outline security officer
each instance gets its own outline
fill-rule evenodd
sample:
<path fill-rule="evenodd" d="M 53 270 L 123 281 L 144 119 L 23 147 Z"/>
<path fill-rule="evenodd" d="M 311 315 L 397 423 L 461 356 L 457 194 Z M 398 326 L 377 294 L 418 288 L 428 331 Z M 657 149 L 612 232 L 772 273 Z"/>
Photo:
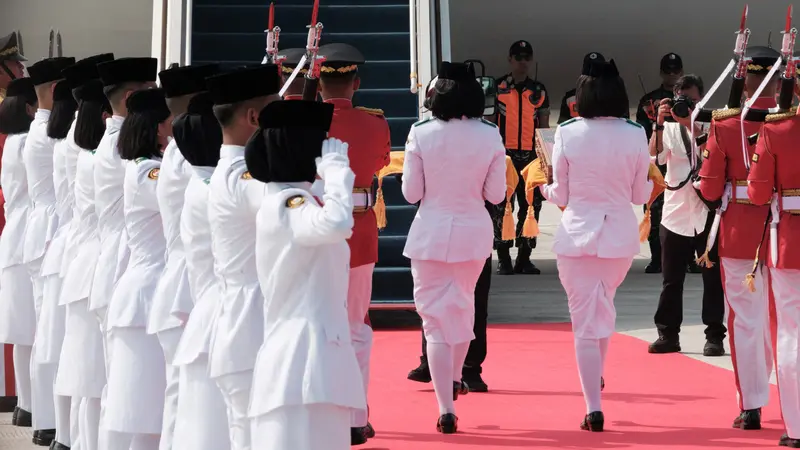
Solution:
<path fill-rule="evenodd" d="M 673 89 L 677 81 L 683 74 L 683 66 L 681 57 L 674 53 L 668 53 L 662 57 L 660 65 L 660 75 L 663 83 L 656 89 L 646 94 L 640 99 L 635 120 L 644 127 L 648 140 L 650 139 L 655 121 L 659 103 L 662 99 L 674 97 Z M 646 266 L 645 273 L 661 273 L 661 247 L 659 233 L 664 197 L 662 193 L 653 203 L 650 208 L 651 212 L 651 229 L 648 239 L 651 252 L 651 262 Z M 658 166 L 662 173 L 666 173 L 666 166 Z"/>
<path fill-rule="evenodd" d="M 511 72 L 497 79 L 498 95 L 498 104 L 496 121 L 505 144 L 508 154 L 511 158 L 517 171 L 521 170 L 537 157 L 535 151 L 535 128 L 549 128 L 550 102 L 545 86 L 536 79 L 531 79 L 528 75 L 533 58 L 533 49 L 529 42 L 521 40 L 511 44 L 508 57 Z M 510 275 L 514 273 L 539 274 L 540 270 L 530 261 L 531 251 L 536 245 L 536 238 L 517 238 L 515 243 L 519 250 L 516 261 L 512 268 L 510 253 L 511 241 L 502 241 L 500 237 L 502 233 L 502 219 L 506 203 L 505 201 L 496 206 L 494 217 L 495 229 L 495 247 L 498 252 L 499 263 L 497 273 L 503 275 Z M 525 194 L 524 177 L 521 177 L 515 193 L 519 208 L 516 235 L 520 237 L 528 206 Z M 538 188 L 534 194 L 534 206 L 535 216 L 538 221 L 543 198 Z"/>
<path fill-rule="evenodd" d="M 0 39 L 0 101 L 2 101 L 7 87 L 11 80 L 22 77 L 24 73 L 24 67 L 22 63 L 27 60 L 21 53 L 18 43 L 18 37 L 16 33 L 12 33 Z"/>
<path fill-rule="evenodd" d="M 566 92 L 562 99 L 558 123 L 559 124 L 571 119 L 579 116 L 576 107 L 577 102 L 576 99 L 576 87 Z M 583 65 L 584 69 L 582 73 L 587 71 L 585 69 L 591 61 L 597 61 L 602 62 L 606 60 L 600 52 L 591 52 L 586 54 L 583 60 Z"/>
<path fill-rule="evenodd" d="M 289 48 L 281 51 L 278 57 L 283 83 L 287 82 L 290 76 L 299 63 L 302 57 L 307 51 L 303 48 Z M 302 100 L 302 95 L 304 83 L 304 75 L 308 72 L 307 68 L 302 68 L 290 87 L 286 91 L 283 97 L 284 100 Z"/>

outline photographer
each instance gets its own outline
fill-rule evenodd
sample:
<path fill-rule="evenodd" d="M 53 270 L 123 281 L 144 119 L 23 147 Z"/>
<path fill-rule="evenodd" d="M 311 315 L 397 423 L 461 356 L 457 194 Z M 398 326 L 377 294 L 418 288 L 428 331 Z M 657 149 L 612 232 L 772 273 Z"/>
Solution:
<path fill-rule="evenodd" d="M 663 286 L 654 320 L 660 337 L 649 346 L 649 353 L 671 353 L 680 351 L 679 334 L 683 316 L 683 288 L 688 263 L 704 253 L 709 230 L 713 221 L 714 214 L 701 199 L 691 183 L 691 179 L 698 167 L 692 167 L 691 141 L 702 133 L 702 128 L 696 123 L 694 131 L 690 132 L 690 116 L 696 102 L 701 100 L 703 93 L 702 80 L 694 75 L 687 75 L 680 78 L 674 88 L 675 97 L 661 100 L 650 143 L 650 154 L 657 157 L 659 165 L 666 165 L 665 181 L 668 187 L 664 195 L 663 211 L 659 233 L 662 250 L 661 263 L 663 274 Z M 722 356 L 725 352 L 723 345 L 726 329 L 723 324 L 724 312 L 724 300 L 719 265 L 702 269 L 704 289 L 703 294 L 702 316 L 707 341 L 703 352 L 705 356 Z M 702 157 L 699 149 L 694 158 L 699 166 Z M 711 252 L 716 260 L 716 244 Z"/>

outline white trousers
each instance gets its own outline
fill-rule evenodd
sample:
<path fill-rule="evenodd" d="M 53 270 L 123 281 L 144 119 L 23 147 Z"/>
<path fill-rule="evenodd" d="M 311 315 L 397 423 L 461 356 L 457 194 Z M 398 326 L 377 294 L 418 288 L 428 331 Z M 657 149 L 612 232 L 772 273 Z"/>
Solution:
<path fill-rule="evenodd" d="M 254 372 L 251 370 L 225 375 L 217 378 L 216 382 L 221 392 L 227 407 L 228 415 L 228 421 L 230 429 L 231 450 L 251 450 L 251 439 L 250 420 L 247 414 L 252 386 Z"/>
<path fill-rule="evenodd" d="M 164 410 L 160 444 L 159 450 L 171 450 L 173 445 L 173 438 L 177 414 L 179 390 L 180 368 L 171 364 L 180 340 L 183 329 L 184 328 L 180 327 L 167 330 L 157 333 L 158 339 L 164 352 L 166 367 L 166 384 Z"/>
<path fill-rule="evenodd" d="M 608 348 L 608 340 L 614 331 L 616 315 L 614 300 L 616 290 L 624 280 L 631 266 L 632 258 L 600 258 L 592 256 L 572 257 L 557 255 L 557 264 L 559 277 L 568 297 L 568 303 L 575 342 L 576 356 L 587 412 L 601 411 L 601 378 L 603 374 L 605 358 Z"/>
<path fill-rule="evenodd" d="M 13 360 L 15 375 L 15 384 L 18 400 L 17 407 L 31 413 L 32 407 L 31 364 L 32 356 L 32 346 L 20 345 L 15 345 L 13 349 Z"/>
<path fill-rule="evenodd" d="M 365 323 L 365 318 L 368 312 L 371 300 L 372 288 L 372 279 L 375 263 L 352 268 L 349 273 L 349 285 L 347 303 L 348 316 L 351 333 L 351 339 L 362 375 L 365 397 L 367 398 L 370 369 L 370 358 L 373 340 L 373 332 L 371 327 Z M 368 422 L 368 415 L 367 410 L 352 410 L 351 427 L 365 427 Z"/>
<path fill-rule="evenodd" d="M 351 450 L 349 425 L 351 413 L 349 409 L 330 404 L 311 404 L 309 405 L 297 405 L 281 407 L 251 420 L 251 431 L 253 442 L 257 443 L 259 450 Z"/>
<path fill-rule="evenodd" d="M 770 269 L 771 286 L 774 294 L 777 314 L 777 377 L 782 414 L 788 436 L 794 439 L 800 439 L 800 353 L 798 349 L 800 342 L 800 270 L 792 269 Z"/>
<path fill-rule="evenodd" d="M 194 362 L 180 367 L 180 376 L 177 415 L 172 450 L 229 450 L 231 446 L 228 422 L 227 409 L 221 393 L 216 383 L 209 378 L 208 371 L 208 354 L 202 354 Z"/>
<path fill-rule="evenodd" d="M 757 409 L 767 405 L 769 398 L 769 380 L 773 367 L 773 357 L 769 317 L 769 291 L 766 268 L 759 268 L 756 273 L 755 284 L 756 292 L 751 292 L 743 283 L 746 276 L 752 271 L 753 261 L 720 257 L 723 282 L 728 318 L 728 326 L 739 408 L 743 410 Z"/>

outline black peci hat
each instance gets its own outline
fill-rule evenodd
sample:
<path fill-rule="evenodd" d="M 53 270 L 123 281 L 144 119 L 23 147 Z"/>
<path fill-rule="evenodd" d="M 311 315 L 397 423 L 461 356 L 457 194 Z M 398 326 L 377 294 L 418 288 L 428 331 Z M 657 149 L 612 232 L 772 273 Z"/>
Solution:
<path fill-rule="evenodd" d="M 161 82 L 161 86 L 164 90 L 166 98 L 171 98 L 200 93 L 206 90 L 206 79 L 211 76 L 218 74 L 220 69 L 218 64 L 207 64 L 205 65 L 199 65 L 179 67 L 162 71 L 158 75 Z"/>
<path fill-rule="evenodd" d="M 73 89 L 73 95 L 77 101 L 82 102 L 102 103 L 105 104 L 108 102 L 107 97 L 104 95 L 102 82 L 98 79 L 90 80 Z"/>
<path fill-rule="evenodd" d="M 7 60 L 18 61 L 23 62 L 28 60 L 21 54 L 18 42 L 18 37 L 15 31 L 10 34 L 1 38 L 0 39 L 0 62 Z"/>
<path fill-rule="evenodd" d="M 751 46 L 746 49 L 745 57 L 749 59 L 747 67 L 747 73 L 754 74 L 767 74 L 778 60 L 780 57 L 780 53 L 778 50 L 764 46 Z"/>
<path fill-rule="evenodd" d="M 583 66 L 582 73 L 586 72 L 589 66 L 594 62 L 605 62 L 606 60 L 602 54 L 598 52 L 591 52 L 586 54 L 583 60 Z"/>
<path fill-rule="evenodd" d="M 27 104 L 33 104 L 38 101 L 33 82 L 30 78 L 26 77 L 12 80 L 8 86 L 6 92 L 6 98 L 17 97 L 21 97 L 25 99 Z"/>
<path fill-rule="evenodd" d="M 306 53 L 306 49 L 302 48 L 291 48 L 283 50 L 279 53 L 278 58 L 282 58 L 281 65 L 281 72 L 287 76 L 291 74 L 300 62 L 302 56 Z M 308 71 L 307 66 L 300 70 L 300 74 L 304 74 Z"/>
<path fill-rule="evenodd" d="M 162 121 L 169 117 L 171 113 L 167 106 L 163 89 L 153 88 L 151 89 L 144 89 L 133 92 L 126 101 L 126 106 L 129 114 L 133 114 L 152 113 Z"/>
<path fill-rule="evenodd" d="M 111 86 L 126 83 L 141 83 L 156 82 L 157 62 L 156 58 L 122 58 L 98 64 L 97 69 L 104 86 Z"/>
<path fill-rule="evenodd" d="M 584 69 L 581 75 L 598 78 L 615 77 L 619 76 L 619 72 L 614 60 L 612 59 L 608 61 L 596 59 L 587 65 L 584 65 Z"/>
<path fill-rule="evenodd" d="M 32 82 L 36 86 L 63 79 L 62 70 L 74 64 L 75 64 L 75 58 L 69 57 L 57 57 L 43 60 L 34 64 L 27 69 Z"/>
<path fill-rule="evenodd" d="M 286 100 L 273 102 L 266 106 L 259 114 L 259 125 L 262 129 L 281 128 L 311 128 L 324 130 L 325 132 L 329 131 L 332 120 L 334 108 L 332 104 L 312 101 L 287 101 Z"/>
<path fill-rule="evenodd" d="M 342 43 L 332 43 L 320 47 L 319 51 L 319 55 L 326 58 L 321 67 L 320 72 L 320 76 L 325 77 L 330 77 L 350 75 L 358 70 L 358 66 L 365 63 L 365 59 L 362 53 L 356 48 L 351 45 Z"/>
<path fill-rule="evenodd" d="M 683 65 L 681 57 L 675 53 L 668 53 L 662 57 L 660 64 L 660 68 L 661 72 L 667 73 L 674 72 L 678 72 L 683 70 Z"/>
<path fill-rule="evenodd" d="M 216 105 L 232 104 L 256 98 L 279 93 L 282 81 L 274 64 L 264 64 L 245 68 L 212 76 L 206 79 L 207 89 Z"/>
<path fill-rule="evenodd" d="M 473 66 L 470 64 L 449 62 L 444 60 L 439 67 L 438 76 L 437 74 L 438 79 L 445 79 L 458 82 L 469 81 L 475 81 L 476 79 Z"/>
<path fill-rule="evenodd" d="M 75 88 L 89 81 L 100 77 L 97 67 L 97 65 L 106 62 L 113 61 L 115 56 L 111 53 L 106 53 L 89 57 L 81 60 L 74 64 L 63 69 L 62 72 L 63 77 L 71 83 Z"/>

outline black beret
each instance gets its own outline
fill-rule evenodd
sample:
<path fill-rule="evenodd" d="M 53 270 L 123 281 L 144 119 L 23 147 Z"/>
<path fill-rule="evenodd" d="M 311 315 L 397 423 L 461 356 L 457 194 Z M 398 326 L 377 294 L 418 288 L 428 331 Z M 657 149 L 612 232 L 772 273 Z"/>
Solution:
<path fill-rule="evenodd" d="M 761 46 L 751 46 L 746 49 L 745 57 L 749 59 L 747 67 L 747 73 L 754 74 L 765 74 L 769 72 L 780 57 L 780 52 L 777 50 L 769 47 Z"/>
<path fill-rule="evenodd" d="M 208 89 L 215 105 L 231 104 L 279 93 L 282 81 L 275 64 L 262 64 L 212 76 L 206 80 Z"/>
<path fill-rule="evenodd" d="M 97 69 L 98 64 L 114 60 L 114 55 L 110 53 L 106 53 L 89 57 L 81 60 L 74 64 L 62 70 L 62 74 L 75 88 L 93 79 L 99 79 L 99 73 Z"/>
<path fill-rule="evenodd" d="M 326 57 L 321 66 L 320 76 L 337 76 L 346 75 L 358 70 L 358 66 L 365 63 L 365 59 L 362 53 L 356 48 L 351 45 L 342 43 L 333 43 L 320 46 L 318 55 Z"/>
<path fill-rule="evenodd" d="M 468 81 L 475 81 L 476 77 L 475 78 L 474 68 L 472 65 L 463 63 L 456 63 L 443 61 L 439 68 L 438 75 L 438 79 L 445 79 L 459 82 Z"/>
<path fill-rule="evenodd" d="M 8 60 L 17 61 L 28 61 L 20 52 L 20 49 L 18 43 L 18 37 L 15 31 L 10 34 L 1 38 L 0 39 L 0 61 Z"/>
<path fill-rule="evenodd" d="M 291 74 L 300 62 L 302 56 L 306 54 L 306 48 L 291 48 L 280 51 L 278 57 L 280 61 L 282 72 L 287 75 Z M 307 73 L 307 63 L 305 67 L 300 70 L 301 75 Z"/>
<path fill-rule="evenodd" d="M 28 73 L 35 86 L 63 79 L 62 70 L 74 64 L 75 64 L 75 58 L 69 57 L 57 57 L 43 60 L 34 64 L 28 68 Z"/>
<path fill-rule="evenodd" d="M 162 71 L 159 74 L 161 86 L 164 90 L 166 98 L 171 98 L 194 94 L 205 91 L 206 89 L 206 78 L 219 73 L 219 65 L 215 64 L 209 64 L 205 65 L 200 65 L 179 67 Z"/>
<path fill-rule="evenodd" d="M 33 82 L 30 78 L 26 77 L 12 80 L 8 86 L 6 92 L 6 98 L 15 97 L 23 97 L 29 105 L 38 102 Z"/>
<path fill-rule="evenodd" d="M 333 115 L 334 107 L 332 104 L 314 101 L 292 100 L 283 100 L 270 103 L 259 113 L 259 125 L 262 129 L 279 128 L 314 128 L 329 131 Z"/>
<path fill-rule="evenodd" d="M 73 89 L 73 94 L 76 100 L 80 102 L 105 103 L 108 101 L 106 96 L 104 95 L 102 82 L 98 79 L 93 79 Z"/>
<path fill-rule="evenodd" d="M 155 82 L 157 73 L 157 60 L 154 58 L 121 58 L 114 60 L 98 64 L 97 69 L 104 86 L 111 86 L 129 82 L 140 83 Z"/>
<path fill-rule="evenodd" d="M 153 113 L 162 121 L 172 115 L 167 106 L 163 90 L 156 88 L 144 89 L 133 92 L 126 101 L 126 106 L 129 114 Z"/>

